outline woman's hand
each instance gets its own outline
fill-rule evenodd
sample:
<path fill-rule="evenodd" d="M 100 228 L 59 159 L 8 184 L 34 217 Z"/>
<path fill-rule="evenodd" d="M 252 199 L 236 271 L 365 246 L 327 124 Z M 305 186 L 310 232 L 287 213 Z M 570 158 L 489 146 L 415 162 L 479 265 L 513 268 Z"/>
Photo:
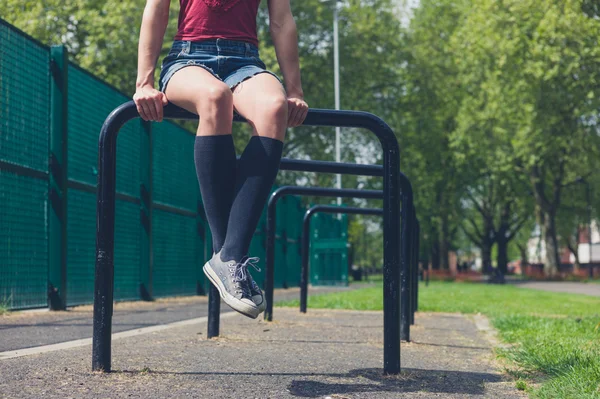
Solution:
<path fill-rule="evenodd" d="M 301 125 L 304 121 L 307 115 L 308 111 L 308 105 L 303 99 L 296 96 L 289 96 L 288 99 L 288 127 L 295 127 Z"/>
<path fill-rule="evenodd" d="M 140 116 L 145 121 L 153 121 L 162 122 L 163 118 L 163 106 L 167 104 L 168 102 L 165 94 L 155 89 L 151 86 L 143 86 L 137 88 L 133 98 Z"/>

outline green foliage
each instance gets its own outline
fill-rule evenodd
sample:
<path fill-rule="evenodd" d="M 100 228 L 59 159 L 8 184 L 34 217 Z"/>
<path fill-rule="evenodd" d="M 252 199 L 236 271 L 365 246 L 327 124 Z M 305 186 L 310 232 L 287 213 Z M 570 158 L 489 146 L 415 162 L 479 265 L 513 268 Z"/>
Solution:
<path fill-rule="evenodd" d="M 382 222 L 380 217 L 364 218 L 355 217 L 349 217 L 348 235 L 348 239 L 351 245 L 353 256 L 353 264 L 364 268 L 381 270 L 383 261 L 382 255 L 383 253 L 383 242 L 382 244 L 383 235 L 381 226 Z"/>
<path fill-rule="evenodd" d="M 517 389 L 523 391 L 527 389 L 527 383 L 523 380 L 520 379 L 516 381 L 515 385 Z"/>
<path fill-rule="evenodd" d="M 341 108 L 359 109 L 380 115 L 396 132 L 400 141 L 402 169 L 412 181 L 422 232 L 421 259 L 431 258 L 445 266 L 447 251 L 464 248 L 477 240 L 468 239 L 477 230 L 498 233 L 503 222 L 517 228 L 522 220 L 530 217 L 516 239 L 520 245 L 526 242 L 535 222 L 544 229 L 546 242 L 570 235 L 587 217 L 585 191 L 573 183 L 583 175 L 595 193 L 600 186 L 598 121 L 600 68 L 600 21 L 597 0 L 421 0 L 409 23 L 401 26 L 397 0 L 348 0 L 340 9 Z M 133 93 L 136 74 L 137 44 L 145 0 L 45 0 L 41 2 L 17 0 L 0 1 L 0 16 L 47 44 L 65 43 L 74 61 L 126 93 Z M 303 85 L 307 102 L 314 108 L 334 108 L 333 67 L 333 2 L 307 0 L 291 2 L 298 29 Z M 284 156 L 305 159 L 334 160 L 334 128 L 300 127 L 289 130 Z M 342 161 L 381 164 L 379 144 L 371 134 L 355 129 L 342 129 Z M 268 26 L 267 1 L 262 2 L 258 21 L 261 56 L 269 69 L 280 73 Z M 279 176 L 279 184 L 334 185 L 333 175 L 287 172 Z M 160 60 L 166 54 L 176 30 L 180 2 L 171 0 L 171 12 Z M 381 179 L 343 176 L 343 186 L 382 189 Z M 234 135 L 238 152 L 242 150 L 250 133 L 248 126 L 235 124 Z M 352 201 L 355 206 L 381 206 L 377 201 Z M 594 218 L 600 208 L 600 196 L 592 196 Z M 477 205 L 486 205 L 489 215 L 481 212 Z M 184 126 L 194 131 L 195 124 L 187 121 Z M 350 237 L 356 244 L 359 230 Z"/>

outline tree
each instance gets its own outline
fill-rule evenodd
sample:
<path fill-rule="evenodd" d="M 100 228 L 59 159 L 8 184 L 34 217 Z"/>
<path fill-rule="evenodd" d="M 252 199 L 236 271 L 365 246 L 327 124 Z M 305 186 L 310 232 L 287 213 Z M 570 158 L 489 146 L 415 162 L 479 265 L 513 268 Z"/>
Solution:
<path fill-rule="evenodd" d="M 559 262 L 556 217 L 560 206 L 564 186 L 584 171 L 589 173 L 596 168 L 599 148 L 596 117 L 598 91 L 600 51 L 598 44 L 600 33 L 600 22 L 582 11 L 583 2 L 576 0 L 537 0 L 515 1 L 474 0 L 469 16 L 454 39 L 458 55 L 456 61 L 463 72 L 465 81 L 471 94 L 471 106 L 465 107 L 459 122 L 463 131 L 469 131 L 474 141 L 491 136 L 499 142 L 500 158 L 515 172 L 527 177 L 535 201 L 536 219 L 541 228 L 547 254 L 545 262 L 547 272 L 551 277 L 557 272 Z"/>
<path fill-rule="evenodd" d="M 458 223 L 454 210 L 459 207 L 461 183 L 455 152 L 451 149 L 450 136 L 456 125 L 456 116 L 463 92 L 458 81 L 452 78 L 456 73 L 456 68 L 452 60 L 449 39 L 462 20 L 468 2 L 448 0 L 441 1 L 423 0 L 414 15 L 404 39 L 403 79 L 406 83 L 406 93 L 398 116 L 403 134 L 400 138 L 403 168 L 413 183 L 417 209 L 421 222 L 421 230 L 425 239 L 422 243 L 429 250 L 432 267 L 448 268 L 448 251 L 454 247 L 452 242 L 457 231 Z"/>

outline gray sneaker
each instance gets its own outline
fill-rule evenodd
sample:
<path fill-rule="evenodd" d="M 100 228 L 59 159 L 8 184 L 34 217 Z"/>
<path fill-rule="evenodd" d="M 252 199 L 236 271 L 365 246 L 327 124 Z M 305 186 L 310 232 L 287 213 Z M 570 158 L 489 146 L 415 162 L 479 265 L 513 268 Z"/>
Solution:
<path fill-rule="evenodd" d="M 249 272 L 247 275 L 247 281 L 250 288 L 251 297 L 253 302 L 258 308 L 260 313 L 264 312 L 266 308 L 266 300 L 264 297 L 263 293 L 257 284 L 253 279 Z M 257 265 L 259 258 L 257 257 L 253 257 L 251 258 L 247 258 L 244 263 L 246 263 L 251 266 L 257 271 L 260 272 L 261 270 Z"/>
<path fill-rule="evenodd" d="M 218 290 L 223 301 L 233 309 L 251 318 L 256 318 L 260 313 L 258 308 L 251 298 L 250 287 L 247 280 L 249 274 L 247 270 L 248 265 L 248 261 L 243 262 L 229 261 L 226 262 L 222 261 L 219 252 L 212 257 L 203 267 L 204 273 Z"/>

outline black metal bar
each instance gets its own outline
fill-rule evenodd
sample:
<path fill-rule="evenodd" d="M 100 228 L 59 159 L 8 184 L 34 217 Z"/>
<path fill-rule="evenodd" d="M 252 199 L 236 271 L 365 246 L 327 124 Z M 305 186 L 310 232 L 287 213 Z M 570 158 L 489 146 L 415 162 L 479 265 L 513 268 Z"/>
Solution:
<path fill-rule="evenodd" d="M 411 249 L 410 240 L 410 236 L 412 228 L 412 221 L 411 214 L 413 207 L 413 199 L 412 186 L 410 182 L 405 176 L 401 174 L 401 179 L 404 178 L 402 182 L 402 209 L 401 216 L 402 220 L 401 227 L 401 239 L 400 243 L 401 251 L 400 284 L 401 322 L 400 331 L 402 340 L 410 341 L 410 315 L 411 311 L 410 296 L 410 253 Z"/>
<path fill-rule="evenodd" d="M 416 226 L 416 236 L 415 240 L 416 242 L 415 246 L 416 256 L 416 267 L 417 273 L 419 273 L 419 269 L 420 249 L 420 225 L 417 219 Z M 416 299 L 415 310 L 418 311 L 419 307 L 419 283 L 418 278 L 417 276 L 416 289 Z"/>
<path fill-rule="evenodd" d="M 90 193 L 97 194 L 97 187 L 91 184 L 75 180 L 68 180 L 67 185 L 69 189 L 75 189 L 81 191 Z M 127 194 L 116 192 L 115 197 L 118 200 L 127 202 L 139 205 L 141 204 L 141 200 L 134 196 Z"/>
<path fill-rule="evenodd" d="M 219 332 L 220 319 L 220 295 L 218 289 L 212 284 L 208 284 L 210 285 L 209 292 L 209 299 L 207 331 L 207 338 L 219 337 L 220 330 Z"/>
<path fill-rule="evenodd" d="M 34 178 L 42 180 L 47 180 L 49 177 L 49 173 L 45 171 L 42 171 L 35 169 L 27 167 L 4 161 L 0 160 L 0 171 L 5 171 L 22 176 Z"/>
<path fill-rule="evenodd" d="M 282 158 L 280 166 L 280 170 L 328 173 L 334 173 L 352 175 L 368 176 L 383 177 L 383 167 L 379 165 L 360 164 L 340 163 L 325 161 L 317 161 L 297 160 L 285 158 Z"/>
<path fill-rule="evenodd" d="M 113 304 L 114 250 L 115 199 L 116 195 L 116 164 L 117 136 L 120 129 L 127 121 L 139 116 L 134 104 L 129 102 L 115 109 L 108 117 L 102 127 L 99 139 L 99 144 L 97 208 L 96 261 L 94 299 L 92 371 L 111 371 L 111 339 Z"/>
<path fill-rule="evenodd" d="M 264 318 L 267 321 L 272 321 L 273 315 L 274 281 L 274 265 L 276 218 L 276 210 L 277 202 L 286 195 L 302 195 L 320 197 L 351 198 L 379 199 L 383 198 L 383 191 L 379 190 L 338 189 L 334 188 L 309 187 L 290 186 L 282 186 L 273 192 L 269 198 L 267 210 L 267 233 L 265 263 L 265 298 L 267 302 Z"/>
<path fill-rule="evenodd" d="M 198 215 L 197 212 L 192 211 L 185 209 L 172 206 L 160 203 L 155 202 L 151 205 L 153 209 L 157 209 L 163 211 L 188 217 L 197 218 Z"/>
<path fill-rule="evenodd" d="M 398 374 L 400 370 L 400 270 L 404 261 L 401 257 L 399 244 L 400 238 L 400 172 L 400 152 L 398 142 L 393 132 L 387 124 L 377 116 L 365 112 L 310 109 L 303 125 L 352 127 L 368 129 L 377 136 L 383 149 L 384 239 L 384 367 L 384 374 Z M 92 370 L 110 371 L 111 363 L 111 332 L 114 266 L 114 230 L 116 174 L 116 145 L 118 132 L 125 122 L 139 116 L 134 103 L 131 101 L 116 108 L 107 118 L 101 130 L 99 141 L 99 164 L 97 206 L 97 236 L 94 307 Z M 197 119 L 198 116 L 170 104 L 164 107 L 164 118 Z M 244 121 L 238 115 L 233 120 Z"/>
<path fill-rule="evenodd" d="M 307 309 L 308 286 L 309 276 L 309 263 L 310 233 L 310 223 L 312 216 L 318 213 L 351 214 L 372 215 L 383 216 L 383 209 L 365 208 L 347 207 L 320 205 L 316 205 L 306 211 L 303 221 L 302 246 L 301 263 L 301 277 L 300 288 L 301 292 L 300 303 L 300 312 L 306 313 Z"/>
<path fill-rule="evenodd" d="M 412 221 L 410 238 L 411 242 L 410 259 L 410 285 L 411 283 L 410 291 L 411 305 L 410 320 L 410 324 L 414 326 L 414 317 L 416 310 L 416 289 L 417 275 L 415 259 L 416 252 L 415 249 L 416 223 L 417 221 L 414 206 L 411 210 L 411 217 L 410 215 Z"/>

